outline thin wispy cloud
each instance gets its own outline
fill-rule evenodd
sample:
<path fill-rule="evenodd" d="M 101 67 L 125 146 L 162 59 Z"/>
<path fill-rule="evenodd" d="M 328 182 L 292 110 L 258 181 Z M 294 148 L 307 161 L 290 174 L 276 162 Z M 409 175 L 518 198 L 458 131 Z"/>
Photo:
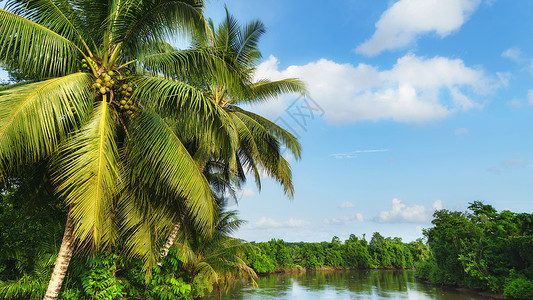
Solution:
<path fill-rule="evenodd" d="M 309 224 L 307 221 L 299 219 L 292 218 L 288 218 L 290 219 L 286 221 L 280 221 L 264 216 L 261 219 L 254 224 L 251 224 L 247 227 L 252 228 L 259 228 L 263 229 L 274 228 L 294 228 L 301 227 L 305 226 Z"/>
<path fill-rule="evenodd" d="M 363 222 L 364 221 L 364 217 L 361 213 L 357 213 L 353 215 L 352 215 L 337 217 L 331 218 L 327 218 L 322 221 L 326 224 L 344 224 L 353 221 Z"/>
<path fill-rule="evenodd" d="M 370 149 L 368 150 L 357 150 L 345 153 L 343 153 L 331 154 L 330 156 L 335 158 L 338 159 L 349 159 L 357 157 L 357 154 L 366 153 L 386 152 L 391 151 L 388 149 Z"/>
<path fill-rule="evenodd" d="M 352 202 L 348 201 L 344 202 L 343 202 L 338 205 L 338 208 L 354 208 L 355 206 Z"/>

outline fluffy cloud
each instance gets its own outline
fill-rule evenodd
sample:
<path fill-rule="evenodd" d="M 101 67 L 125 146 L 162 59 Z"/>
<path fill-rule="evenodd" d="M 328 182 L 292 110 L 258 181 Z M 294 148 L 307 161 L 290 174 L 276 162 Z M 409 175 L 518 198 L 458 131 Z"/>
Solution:
<path fill-rule="evenodd" d="M 389 120 L 408 123 L 421 123 L 445 118 L 453 113 L 472 109 L 482 106 L 473 98 L 489 94 L 502 83 L 487 77 L 483 71 L 465 66 L 462 60 L 439 57 L 429 58 L 417 57 L 411 53 L 398 59 L 392 69 L 380 71 L 377 67 L 362 63 L 356 66 L 349 64 L 339 64 L 329 60 L 323 59 L 301 66 L 294 65 L 280 71 L 278 60 L 272 56 L 258 66 L 255 75 L 256 79 L 265 78 L 275 80 L 292 77 L 301 78 L 308 86 L 310 98 L 324 110 L 323 118 L 333 124 L 344 124 L 368 120 Z M 259 105 L 252 108 L 269 117 L 274 118 L 287 114 L 285 105 L 279 105 L 284 101 L 270 101 L 266 104 Z"/>
<path fill-rule="evenodd" d="M 433 32 L 437 33 L 440 37 L 444 37 L 457 30 L 466 22 L 468 18 L 476 9 L 481 1 L 477 0 L 400 0 L 394 4 L 382 14 L 376 25 L 376 30 L 371 38 L 356 48 L 356 52 L 371 56 L 376 55 L 385 50 L 391 50 L 404 47 L 412 43 L 422 34 Z"/>
<path fill-rule="evenodd" d="M 401 200 L 394 198 L 392 201 L 392 206 L 391 210 L 385 211 L 381 211 L 377 219 L 379 222 L 386 223 L 404 222 L 411 223 L 425 223 L 429 221 L 434 211 L 442 209 L 442 204 L 441 200 L 438 200 L 433 203 L 432 208 L 427 208 L 421 205 L 408 206 Z"/>
<path fill-rule="evenodd" d="M 265 217 L 263 216 L 262 218 L 253 225 L 250 227 L 255 228 L 272 228 L 289 227 L 293 228 L 298 227 L 302 227 L 308 225 L 308 222 L 302 220 L 291 218 L 289 220 L 285 221 L 277 221 L 271 218 Z"/>
<path fill-rule="evenodd" d="M 347 201 L 345 202 L 343 202 L 338 205 L 338 208 L 352 208 L 356 206 L 351 202 Z"/>
<path fill-rule="evenodd" d="M 359 222 L 363 222 L 364 220 L 364 218 L 362 214 L 360 213 L 356 213 L 356 214 L 348 216 L 344 216 L 336 218 L 328 218 L 324 219 L 324 223 L 327 224 L 342 224 L 356 220 Z"/>

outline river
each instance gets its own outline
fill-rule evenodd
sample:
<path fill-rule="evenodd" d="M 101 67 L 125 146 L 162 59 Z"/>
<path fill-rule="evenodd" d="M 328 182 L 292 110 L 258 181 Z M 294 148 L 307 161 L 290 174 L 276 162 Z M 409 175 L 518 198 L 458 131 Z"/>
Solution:
<path fill-rule="evenodd" d="M 497 299 L 487 296 L 483 296 L 472 292 L 441 288 L 419 282 L 414 276 L 414 271 L 382 270 L 345 270 L 339 271 L 310 272 L 298 274 L 277 274 L 258 278 L 259 288 L 254 288 L 248 285 L 237 284 L 227 295 L 223 295 L 223 299 L 292 299 L 397 299 L 430 300 L 492 300 Z M 218 299 L 216 295 L 210 295 L 207 299 Z"/>

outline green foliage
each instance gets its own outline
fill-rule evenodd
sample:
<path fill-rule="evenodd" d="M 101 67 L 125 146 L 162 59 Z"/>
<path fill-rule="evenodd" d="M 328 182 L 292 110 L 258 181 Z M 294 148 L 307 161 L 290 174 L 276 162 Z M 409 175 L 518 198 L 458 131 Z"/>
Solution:
<path fill-rule="evenodd" d="M 510 280 L 505 284 L 503 292 L 504 297 L 508 298 L 521 299 L 533 299 L 533 281 L 529 280 L 522 276 L 521 277 L 515 278 Z"/>
<path fill-rule="evenodd" d="M 420 239 L 407 244 L 402 242 L 400 238 L 385 238 L 376 232 L 370 244 L 364 238 L 359 238 L 352 234 L 343 244 L 338 237 L 334 237 L 331 242 L 311 243 L 287 243 L 282 240 L 273 239 L 268 242 L 256 243 L 254 248 L 247 251 L 245 260 L 258 273 L 281 271 L 292 268 L 318 269 L 326 267 L 334 267 L 367 269 L 376 268 L 413 268 L 428 259 L 430 253 L 428 247 Z"/>
<path fill-rule="evenodd" d="M 104 300 L 110 300 L 125 296 L 124 288 L 120 283 L 115 276 L 116 266 L 114 262 L 117 259 L 116 254 L 105 258 L 96 258 L 92 261 L 88 270 L 82 273 L 81 278 L 83 289 L 86 295 L 93 299 Z"/>
<path fill-rule="evenodd" d="M 477 201 L 469 205 L 469 212 L 462 212 L 443 210 L 434 213 L 433 227 L 424 231 L 433 254 L 433 258 L 420 265 L 417 273 L 419 277 L 427 279 L 432 282 L 437 283 L 471 287 L 503 293 L 508 297 L 516 297 L 521 294 L 528 295 L 528 285 L 533 277 L 533 256 L 531 252 L 533 245 L 533 215 L 513 213 L 509 211 L 498 212 L 492 207 Z"/>

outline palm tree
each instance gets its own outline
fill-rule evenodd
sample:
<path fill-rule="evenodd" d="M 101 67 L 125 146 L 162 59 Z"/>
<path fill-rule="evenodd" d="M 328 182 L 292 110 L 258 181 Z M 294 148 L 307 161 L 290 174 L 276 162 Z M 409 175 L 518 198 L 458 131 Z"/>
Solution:
<path fill-rule="evenodd" d="M 202 14 L 203 0 L 8 0 L 5 9 L 0 9 L 0 63 L 13 66 L 37 80 L 7 87 L 0 94 L 0 176 L 7 176 L 24 166 L 46 158 L 53 160 L 48 169 L 52 172 L 57 195 L 66 203 L 68 214 L 63 240 L 45 298 L 54 300 L 58 296 L 75 244 L 98 251 L 116 242 L 122 232 L 129 233 L 128 248 L 131 253 L 143 255 L 146 270 L 154 262 L 153 243 L 143 229 L 169 220 L 153 218 L 148 208 L 168 205 L 186 208 L 202 234 L 210 235 L 215 211 L 211 189 L 201 171 L 180 140 L 173 125 L 175 118 L 173 111 L 194 111 L 205 123 L 195 130 L 215 130 L 222 127 L 215 124 L 217 111 L 211 101 L 207 101 L 202 93 L 178 78 L 185 74 L 206 73 L 218 64 L 206 51 L 194 50 L 177 51 L 163 41 L 169 36 L 186 33 L 202 35 L 206 27 Z M 150 201 L 159 197 L 164 201 L 153 206 Z"/>
<path fill-rule="evenodd" d="M 263 23 L 257 20 L 241 27 L 233 16 L 226 11 L 226 20 L 216 29 L 211 21 L 209 25 L 214 35 L 214 39 L 207 39 L 203 36 L 197 36 L 194 40 L 195 48 L 211 48 L 224 61 L 228 68 L 237 73 L 240 81 L 228 80 L 228 76 L 224 73 L 201 73 L 199 77 L 189 76 L 187 79 L 190 84 L 203 90 L 204 95 L 211 100 L 220 119 L 224 119 L 227 127 L 225 132 L 234 132 L 237 136 L 237 146 L 222 148 L 236 151 L 231 153 L 225 152 L 220 154 L 218 144 L 212 141 L 216 137 L 204 136 L 200 139 L 197 135 L 188 138 L 195 139 L 196 147 L 192 149 L 192 153 L 199 165 L 204 166 L 210 160 L 226 161 L 226 169 L 244 180 L 246 173 L 252 173 L 259 189 L 261 185 L 261 172 L 264 172 L 276 180 L 282 185 L 287 196 L 293 198 L 294 190 L 292 182 L 292 175 L 289 164 L 282 154 L 280 147 L 284 146 L 293 154 L 296 159 L 300 158 L 301 146 L 294 136 L 273 122 L 259 115 L 243 109 L 239 106 L 263 102 L 286 93 L 306 93 L 306 88 L 300 80 L 292 78 L 276 81 L 272 81 L 264 79 L 254 81 L 254 71 L 261 57 L 258 47 L 259 38 L 266 32 Z M 180 224 L 177 221 L 161 253 L 161 260 L 165 257 L 179 232 Z"/>

